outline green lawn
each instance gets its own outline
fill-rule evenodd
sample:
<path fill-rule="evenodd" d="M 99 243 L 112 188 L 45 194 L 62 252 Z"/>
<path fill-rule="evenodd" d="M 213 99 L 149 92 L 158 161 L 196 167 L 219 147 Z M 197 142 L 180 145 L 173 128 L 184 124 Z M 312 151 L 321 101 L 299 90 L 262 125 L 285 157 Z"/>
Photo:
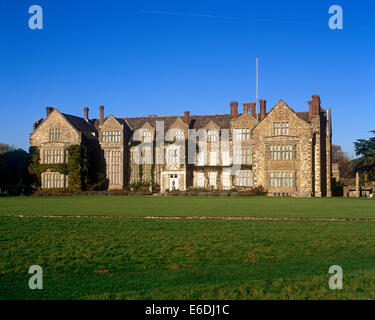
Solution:
<path fill-rule="evenodd" d="M 236 197 L 16 197 L 0 198 L 0 299 L 370 299 L 375 299 L 375 221 L 260 221 L 238 220 L 179 220 L 98 218 L 94 219 L 66 217 L 62 219 L 39 217 L 17 217 L 11 215 L 53 215 L 148 216 L 232 216 L 277 217 L 352 217 L 375 218 L 375 201 L 370 199 L 334 198 L 309 199 L 301 198 Z M 28 268 L 34 264 L 42 266 L 44 275 L 44 289 L 39 291 L 28 289 Z M 344 290 L 330 290 L 328 286 L 328 270 L 331 265 L 340 265 L 344 271 Z"/>
<path fill-rule="evenodd" d="M 375 218 L 375 199 L 337 198 L 284 198 L 262 197 L 154 197 L 150 196 L 132 197 L 104 197 L 12 197 L 0 198 L 0 215 L 18 214 L 27 215 L 98 215 L 121 216 L 230 216 L 303 217 L 352 217 Z"/>
<path fill-rule="evenodd" d="M 108 219 L 41 218 L 0 217 L 0 299 L 225 299 L 375 299 L 375 222 L 282 221 L 179 220 Z M 44 275 L 44 290 L 28 290 L 28 267 L 35 264 L 42 266 Z M 329 267 L 335 264 L 344 268 L 343 290 L 332 290 L 328 289 Z M 250 203 L 245 199 L 233 199 L 233 203 Z M 127 198 L 114 201 L 131 202 L 131 198 Z M 165 201 L 178 201 L 178 199 L 161 199 Z"/>

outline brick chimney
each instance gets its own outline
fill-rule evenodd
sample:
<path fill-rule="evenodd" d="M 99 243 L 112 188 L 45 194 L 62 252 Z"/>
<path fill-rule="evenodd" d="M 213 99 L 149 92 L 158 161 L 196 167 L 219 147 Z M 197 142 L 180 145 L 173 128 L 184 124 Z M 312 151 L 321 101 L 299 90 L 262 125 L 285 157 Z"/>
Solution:
<path fill-rule="evenodd" d="M 189 119 L 190 112 L 188 111 L 184 111 L 184 121 L 189 127 L 190 121 L 190 117 Z"/>
<path fill-rule="evenodd" d="M 308 117 L 309 115 L 309 120 L 311 123 L 312 117 L 317 116 L 320 114 L 321 110 L 321 103 L 319 95 L 312 95 L 312 100 L 308 101 L 309 108 Z"/>
<path fill-rule="evenodd" d="M 47 117 L 51 114 L 54 109 L 53 107 L 47 106 L 46 109 L 46 117 Z"/>
<path fill-rule="evenodd" d="M 230 103 L 231 113 L 232 118 L 237 118 L 238 116 L 238 102 L 234 101 L 233 101 Z"/>
<path fill-rule="evenodd" d="M 244 102 L 246 103 L 243 103 L 243 114 L 247 114 L 248 112 L 248 108 L 249 110 L 250 106 L 248 102 Z"/>
<path fill-rule="evenodd" d="M 41 117 L 40 119 L 39 119 L 35 122 L 33 124 L 33 131 L 35 131 L 41 123 L 43 120 Z"/>
<path fill-rule="evenodd" d="M 314 113 L 318 116 L 321 111 L 321 105 L 320 96 L 315 94 L 316 95 L 312 95 L 312 99 L 313 103 Z"/>
<path fill-rule="evenodd" d="M 314 117 L 313 101 L 311 100 L 309 101 L 308 102 L 309 107 L 308 116 L 309 122 L 311 122 L 313 115 Z"/>
<path fill-rule="evenodd" d="M 89 109 L 90 108 L 86 107 L 84 109 L 84 117 L 87 122 L 89 118 Z"/>
<path fill-rule="evenodd" d="M 99 118 L 100 122 L 100 124 L 101 126 L 104 122 L 104 107 L 102 104 L 99 108 L 100 112 L 100 120 Z"/>
<path fill-rule="evenodd" d="M 251 115 L 256 116 L 256 109 L 255 111 L 256 103 L 254 102 L 246 102 L 244 103 L 243 104 L 243 114 L 248 114 L 250 109 L 250 111 Z"/>
<path fill-rule="evenodd" d="M 250 111 L 253 116 L 256 117 L 256 102 L 252 102 L 248 104 L 250 105 Z"/>
<path fill-rule="evenodd" d="M 260 105 L 260 121 L 262 121 L 266 116 L 266 100 L 262 99 L 260 101 L 259 99 Z"/>

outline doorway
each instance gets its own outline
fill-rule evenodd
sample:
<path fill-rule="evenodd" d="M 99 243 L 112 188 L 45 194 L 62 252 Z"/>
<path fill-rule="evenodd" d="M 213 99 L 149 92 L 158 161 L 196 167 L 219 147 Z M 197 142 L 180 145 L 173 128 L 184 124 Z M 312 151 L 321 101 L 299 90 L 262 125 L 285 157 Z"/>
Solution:
<path fill-rule="evenodd" d="M 169 176 L 169 189 L 170 191 L 177 190 L 179 189 L 179 185 L 178 176 L 177 174 L 172 174 L 170 175 Z"/>

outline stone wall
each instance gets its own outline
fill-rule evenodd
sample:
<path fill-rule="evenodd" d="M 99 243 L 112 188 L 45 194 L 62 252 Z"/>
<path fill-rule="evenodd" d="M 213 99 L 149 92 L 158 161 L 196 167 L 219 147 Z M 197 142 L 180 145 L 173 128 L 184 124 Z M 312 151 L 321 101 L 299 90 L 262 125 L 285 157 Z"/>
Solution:
<path fill-rule="evenodd" d="M 122 189 L 125 184 L 125 169 L 126 161 L 123 161 L 126 159 L 125 150 L 125 136 L 124 125 L 119 123 L 115 117 L 109 116 L 99 127 L 98 133 L 99 135 L 99 142 L 101 147 L 102 153 L 102 160 L 104 163 L 104 167 L 107 168 L 106 173 L 109 180 L 109 189 Z M 103 132 L 112 132 L 114 131 L 120 131 L 120 136 L 119 141 L 105 141 L 103 138 Z M 119 175 L 119 179 L 116 178 L 117 182 L 114 182 L 108 174 L 108 167 L 112 171 L 116 171 L 115 175 Z M 113 162 L 112 154 L 120 154 L 120 160 L 118 164 Z M 120 170 L 110 168 L 109 166 L 119 166 Z"/>
<path fill-rule="evenodd" d="M 237 109 L 238 103 L 231 102 L 231 115 L 222 129 L 213 119 L 199 129 L 207 130 L 216 129 L 221 134 L 223 129 L 229 130 L 229 141 L 227 145 L 229 152 L 230 165 L 225 165 L 222 161 L 222 141 L 212 142 L 207 142 L 206 161 L 205 166 L 186 164 L 136 164 L 131 157 L 131 152 L 143 141 L 136 142 L 132 140 L 134 131 L 125 119 L 112 117 L 104 118 L 104 107 L 101 111 L 101 119 L 96 121 L 98 152 L 103 168 L 108 167 L 108 152 L 120 152 L 120 181 L 110 184 L 109 188 L 122 188 L 128 185 L 137 183 L 148 184 L 151 179 L 154 185 L 159 183 L 162 191 L 169 188 L 169 174 L 178 174 L 180 189 L 184 190 L 189 187 L 197 187 L 196 172 L 201 171 L 205 173 L 206 188 L 209 189 L 209 172 L 216 172 L 217 182 L 217 189 L 222 189 L 222 171 L 230 169 L 233 163 L 234 129 L 250 129 L 250 139 L 241 141 L 241 149 L 252 150 L 252 162 L 239 168 L 252 171 L 253 186 L 262 186 L 268 190 L 270 195 L 277 193 L 284 193 L 295 196 L 331 196 L 332 157 L 331 152 L 331 127 L 330 114 L 320 108 L 320 99 L 315 95 L 313 101 L 309 101 L 309 113 L 296 113 L 281 99 L 266 115 L 265 106 L 265 100 L 263 100 L 263 110 L 258 123 L 255 112 L 255 103 L 244 103 L 244 110 L 243 114 L 238 114 Z M 83 143 L 83 135 L 72 126 L 59 111 L 54 110 L 49 115 L 30 136 L 30 145 L 42 148 L 61 148 L 65 150 L 71 145 L 79 145 Z M 293 185 L 288 187 L 270 187 L 269 182 L 269 176 L 270 172 L 293 172 Z M 269 147 L 275 145 L 293 145 L 293 159 L 273 160 L 269 158 Z M 184 120 L 178 117 L 169 119 L 168 128 L 173 130 L 178 129 L 183 131 L 186 139 L 188 135 L 189 113 L 185 113 Z M 137 128 L 144 130 L 150 130 L 155 140 L 155 128 L 150 124 L 153 117 L 145 117 L 145 123 L 138 122 Z M 288 134 L 278 135 L 274 133 L 274 122 L 282 123 L 288 121 Z M 106 132 L 119 131 L 120 137 L 119 141 L 103 141 L 103 133 Z M 168 160 L 167 149 L 175 144 L 165 131 L 166 139 L 164 146 L 164 161 Z M 50 129 L 61 128 L 61 136 L 59 141 L 50 141 Z M 211 164 L 210 160 L 209 151 L 219 144 L 217 163 Z M 236 180 L 232 170 L 231 186 L 235 186 Z M 151 159 L 155 162 L 156 158 L 154 154 Z M 151 143 L 150 148 L 156 147 Z M 182 154 L 187 154 L 185 149 Z M 182 150 L 187 146 L 183 145 Z"/>
<path fill-rule="evenodd" d="M 269 113 L 261 123 L 253 129 L 253 135 L 254 146 L 253 161 L 253 174 L 255 186 L 264 186 L 271 194 L 274 192 L 287 192 L 296 196 L 311 196 L 312 192 L 312 130 L 308 123 L 298 117 L 285 102 L 280 101 Z M 274 144 L 291 144 L 297 146 L 297 158 L 292 161 L 288 160 L 286 161 L 268 160 L 266 157 L 266 146 Z M 272 171 L 288 171 L 297 173 L 297 185 L 289 188 L 279 188 L 275 189 L 268 186 L 266 179 L 267 173 Z M 285 136 L 278 136 L 274 135 L 274 122 L 289 122 L 289 135 Z"/>
<path fill-rule="evenodd" d="M 30 146 L 34 147 L 40 147 L 48 145 L 56 147 L 58 146 L 62 146 L 66 148 L 71 145 L 80 145 L 82 141 L 82 136 L 80 132 L 79 132 L 69 124 L 62 114 L 55 109 L 49 116 L 48 118 L 44 120 L 30 136 Z M 60 129 L 61 131 L 59 140 L 50 140 L 50 129 Z"/>

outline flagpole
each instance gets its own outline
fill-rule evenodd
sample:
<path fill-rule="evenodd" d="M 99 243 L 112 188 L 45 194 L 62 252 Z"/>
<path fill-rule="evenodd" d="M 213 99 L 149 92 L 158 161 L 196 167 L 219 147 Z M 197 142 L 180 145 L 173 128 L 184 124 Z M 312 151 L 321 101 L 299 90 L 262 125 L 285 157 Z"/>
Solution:
<path fill-rule="evenodd" d="M 259 94 L 258 77 L 259 77 L 258 70 L 258 55 L 256 58 L 256 107 L 257 121 L 259 121 L 259 111 L 258 104 Z"/>

